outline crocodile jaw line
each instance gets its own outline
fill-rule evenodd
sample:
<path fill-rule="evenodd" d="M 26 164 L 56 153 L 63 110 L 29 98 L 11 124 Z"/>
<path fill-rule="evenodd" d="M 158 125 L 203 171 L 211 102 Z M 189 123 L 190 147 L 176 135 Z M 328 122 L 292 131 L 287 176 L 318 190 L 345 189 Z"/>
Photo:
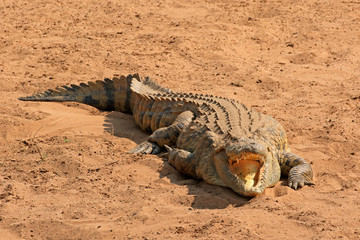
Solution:
<path fill-rule="evenodd" d="M 262 169 L 264 162 L 264 158 L 262 155 L 254 153 L 245 152 L 240 155 L 235 155 L 228 158 L 229 165 L 229 169 L 244 185 L 245 191 L 248 191 L 257 186 L 259 182 L 259 179 L 263 169 Z"/>

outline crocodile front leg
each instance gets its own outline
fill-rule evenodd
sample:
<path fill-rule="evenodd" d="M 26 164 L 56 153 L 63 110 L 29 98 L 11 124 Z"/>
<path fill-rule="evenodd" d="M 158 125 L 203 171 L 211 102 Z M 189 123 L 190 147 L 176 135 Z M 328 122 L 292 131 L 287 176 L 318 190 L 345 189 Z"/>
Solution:
<path fill-rule="evenodd" d="M 165 145 L 168 152 L 168 161 L 172 166 L 185 175 L 198 179 L 202 179 L 206 182 L 210 184 L 222 186 L 226 186 L 226 185 L 219 176 L 214 163 L 214 153 L 219 146 L 220 140 L 216 134 L 210 131 L 203 132 L 203 129 L 194 130 L 190 127 L 182 133 L 177 142 L 177 148 L 172 148 Z M 197 147 L 190 147 L 194 145 Z"/>
<path fill-rule="evenodd" d="M 312 181 L 313 177 L 313 172 L 310 164 L 300 157 L 290 152 L 285 152 L 280 159 L 279 164 L 280 162 L 281 171 L 282 175 L 288 176 L 288 186 L 296 190 L 299 186 L 299 189 L 305 185 L 313 185 Z"/>
<path fill-rule="evenodd" d="M 175 144 L 179 135 L 183 129 L 187 127 L 191 122 L 194 116 L 193 112 L 189 111 L 185 111 L 177 116 L 174 122 L 170 126 L 161 128 L 158 129 L 151 134 L 147 140 L 141 143 L 133 149 L 128 152 L 131 153 L 155 154 L 161 153 L 163 147 L 166 145 L 171 146 Z"/>
<path fill-rule="evenodd" d="M 185 150 L 174 148 L 168 147 L 170 146 L 165 145 L 166 148 L 168 153 L 168 162 L 180 172 L 185 175 L 195 178 L 197 178 L 196 173 L 196 165 L 197 165 L 195 161 L 194 153 L 189 152 Z"/>

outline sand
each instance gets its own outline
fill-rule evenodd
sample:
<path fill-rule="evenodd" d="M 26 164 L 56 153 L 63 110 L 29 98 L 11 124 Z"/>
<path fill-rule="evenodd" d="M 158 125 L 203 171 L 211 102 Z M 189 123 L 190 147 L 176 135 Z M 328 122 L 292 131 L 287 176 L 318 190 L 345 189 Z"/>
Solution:
<path fill-rule="evenodd" d="M 89 1 L 52 1 L 48 0 L 18 1 L 4 0 L 0 5 L 0 233 L 0 239 L 360 239 L 360 1 L 289 1 L 224 1 L 171 1 Z M 242 197 L 227 189 L 184 177 L 160 157 L 135 155 L 126 153 L 148 136 L 135 126 L 132 116 L 116 112 L 103 112 L 92 107 L 74 103 L 49 103 L 19 102 L 17 98 L 58 86 L 83 82 L 137 72 L 151 77 L 163 85 L 177 91 L 211 94 L 233 98 L 259 111 L 270 115 L 282 123 L 288 134 L 290 146 L 294 152 L 311 162 L 315 175 L 315 185 L 295 191 L 287 187 L 287 180 L 283 179 L 274 187 L 266 190 L 262 196 L 250 199 Z"/>

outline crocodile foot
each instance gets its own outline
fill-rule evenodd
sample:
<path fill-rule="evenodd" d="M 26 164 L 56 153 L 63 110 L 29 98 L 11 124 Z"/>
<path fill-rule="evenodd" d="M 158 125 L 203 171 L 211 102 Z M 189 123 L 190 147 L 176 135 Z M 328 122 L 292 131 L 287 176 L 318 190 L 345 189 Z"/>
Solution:
<path fill-rule="evenodd" d="M 130 153 L 134 153 L 151 154 L 159 154 L 162 150 L 162 148 L 158 145 L 155 143 L 148 141 L 144 141 L 128 152 Z"/>
<path fill-rule="evenodd" d="M 293 179 L 289 180 L 288 186 L 294 189 L 295 190 L 299 189 L 297 188 L 301 188 L 305 185 L 315 185 L 315 184 L 311 182 L 307 182 L 302 179 Z"/>
<path fill-rule="evenodd" d="M 288 186 L 296 190 L 299 188 L 301 188 L 305 185 L 315 185 L 312 181 L 311 183 L 312 177 L 312 173 L 311 168 L 309 164 L 304 164 L 293 167 L 290 171 L 289 174 L 288 182 Z"/>

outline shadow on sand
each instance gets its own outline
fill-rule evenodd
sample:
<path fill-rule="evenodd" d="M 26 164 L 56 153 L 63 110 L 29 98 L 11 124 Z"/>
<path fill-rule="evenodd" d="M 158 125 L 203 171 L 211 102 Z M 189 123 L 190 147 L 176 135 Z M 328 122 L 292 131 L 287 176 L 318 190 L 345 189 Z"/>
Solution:
<path fill-rule="evenodd" d="M 205 183 L 204 181 L 188 178 L 180 173 L 166 161 L 167 159 L 163 156 L 164 164 L 163 168 L 160 172 L 160 179 L 165 177 L 169 179 L 171 183 L 179 185 L 185 185 L 188 189 L 188 194 L 194 196 L 194 199 L 190 206 L 196 209 L 223 209 L 229 206 L 239 207 L 249 202 L 250 198 L 243 197 L 237 194 L 230 189 Z M 104 130 L 118 137 L 128 138 L 138 144 L 147 139 L 150 133 L 146 133 L 142 131 L 136 126 L 132 115 L 119 112 L 110 112 L 105 118 Z"/>
<path fill-rule="evenodd" d="M 133 141 L 138 144 L 144 141 L 148 138 L 150 134 L 142 131 L 135 124 L 135 123 L 134 119 L 132 115 L 119 112 L 111 112 L 105 116 L 104 130 L 110 133 L 115 136 L 125 138 L 127 138 Z"/>
<path fill-rule="evenodd" d="M 246 198 L 239 195 L 230 189 L 223 187 L 212 185 L 200 180 L 190 178 L 180 173 L 166 161 L 166 158 L 164 158 L 164 166 L 160 173 L 160 177 L 163 178 L 165 177 L 169 179 L 171 183 L 179 185 L 185 185 L 188 189 L 188 195 L 194 196 L 193 202 L 191 203 L 191 207 L 197 209 L 223 209 L 229 206 L 238 207 L 242 206 L 248 203 L 251 198 Z"/>

